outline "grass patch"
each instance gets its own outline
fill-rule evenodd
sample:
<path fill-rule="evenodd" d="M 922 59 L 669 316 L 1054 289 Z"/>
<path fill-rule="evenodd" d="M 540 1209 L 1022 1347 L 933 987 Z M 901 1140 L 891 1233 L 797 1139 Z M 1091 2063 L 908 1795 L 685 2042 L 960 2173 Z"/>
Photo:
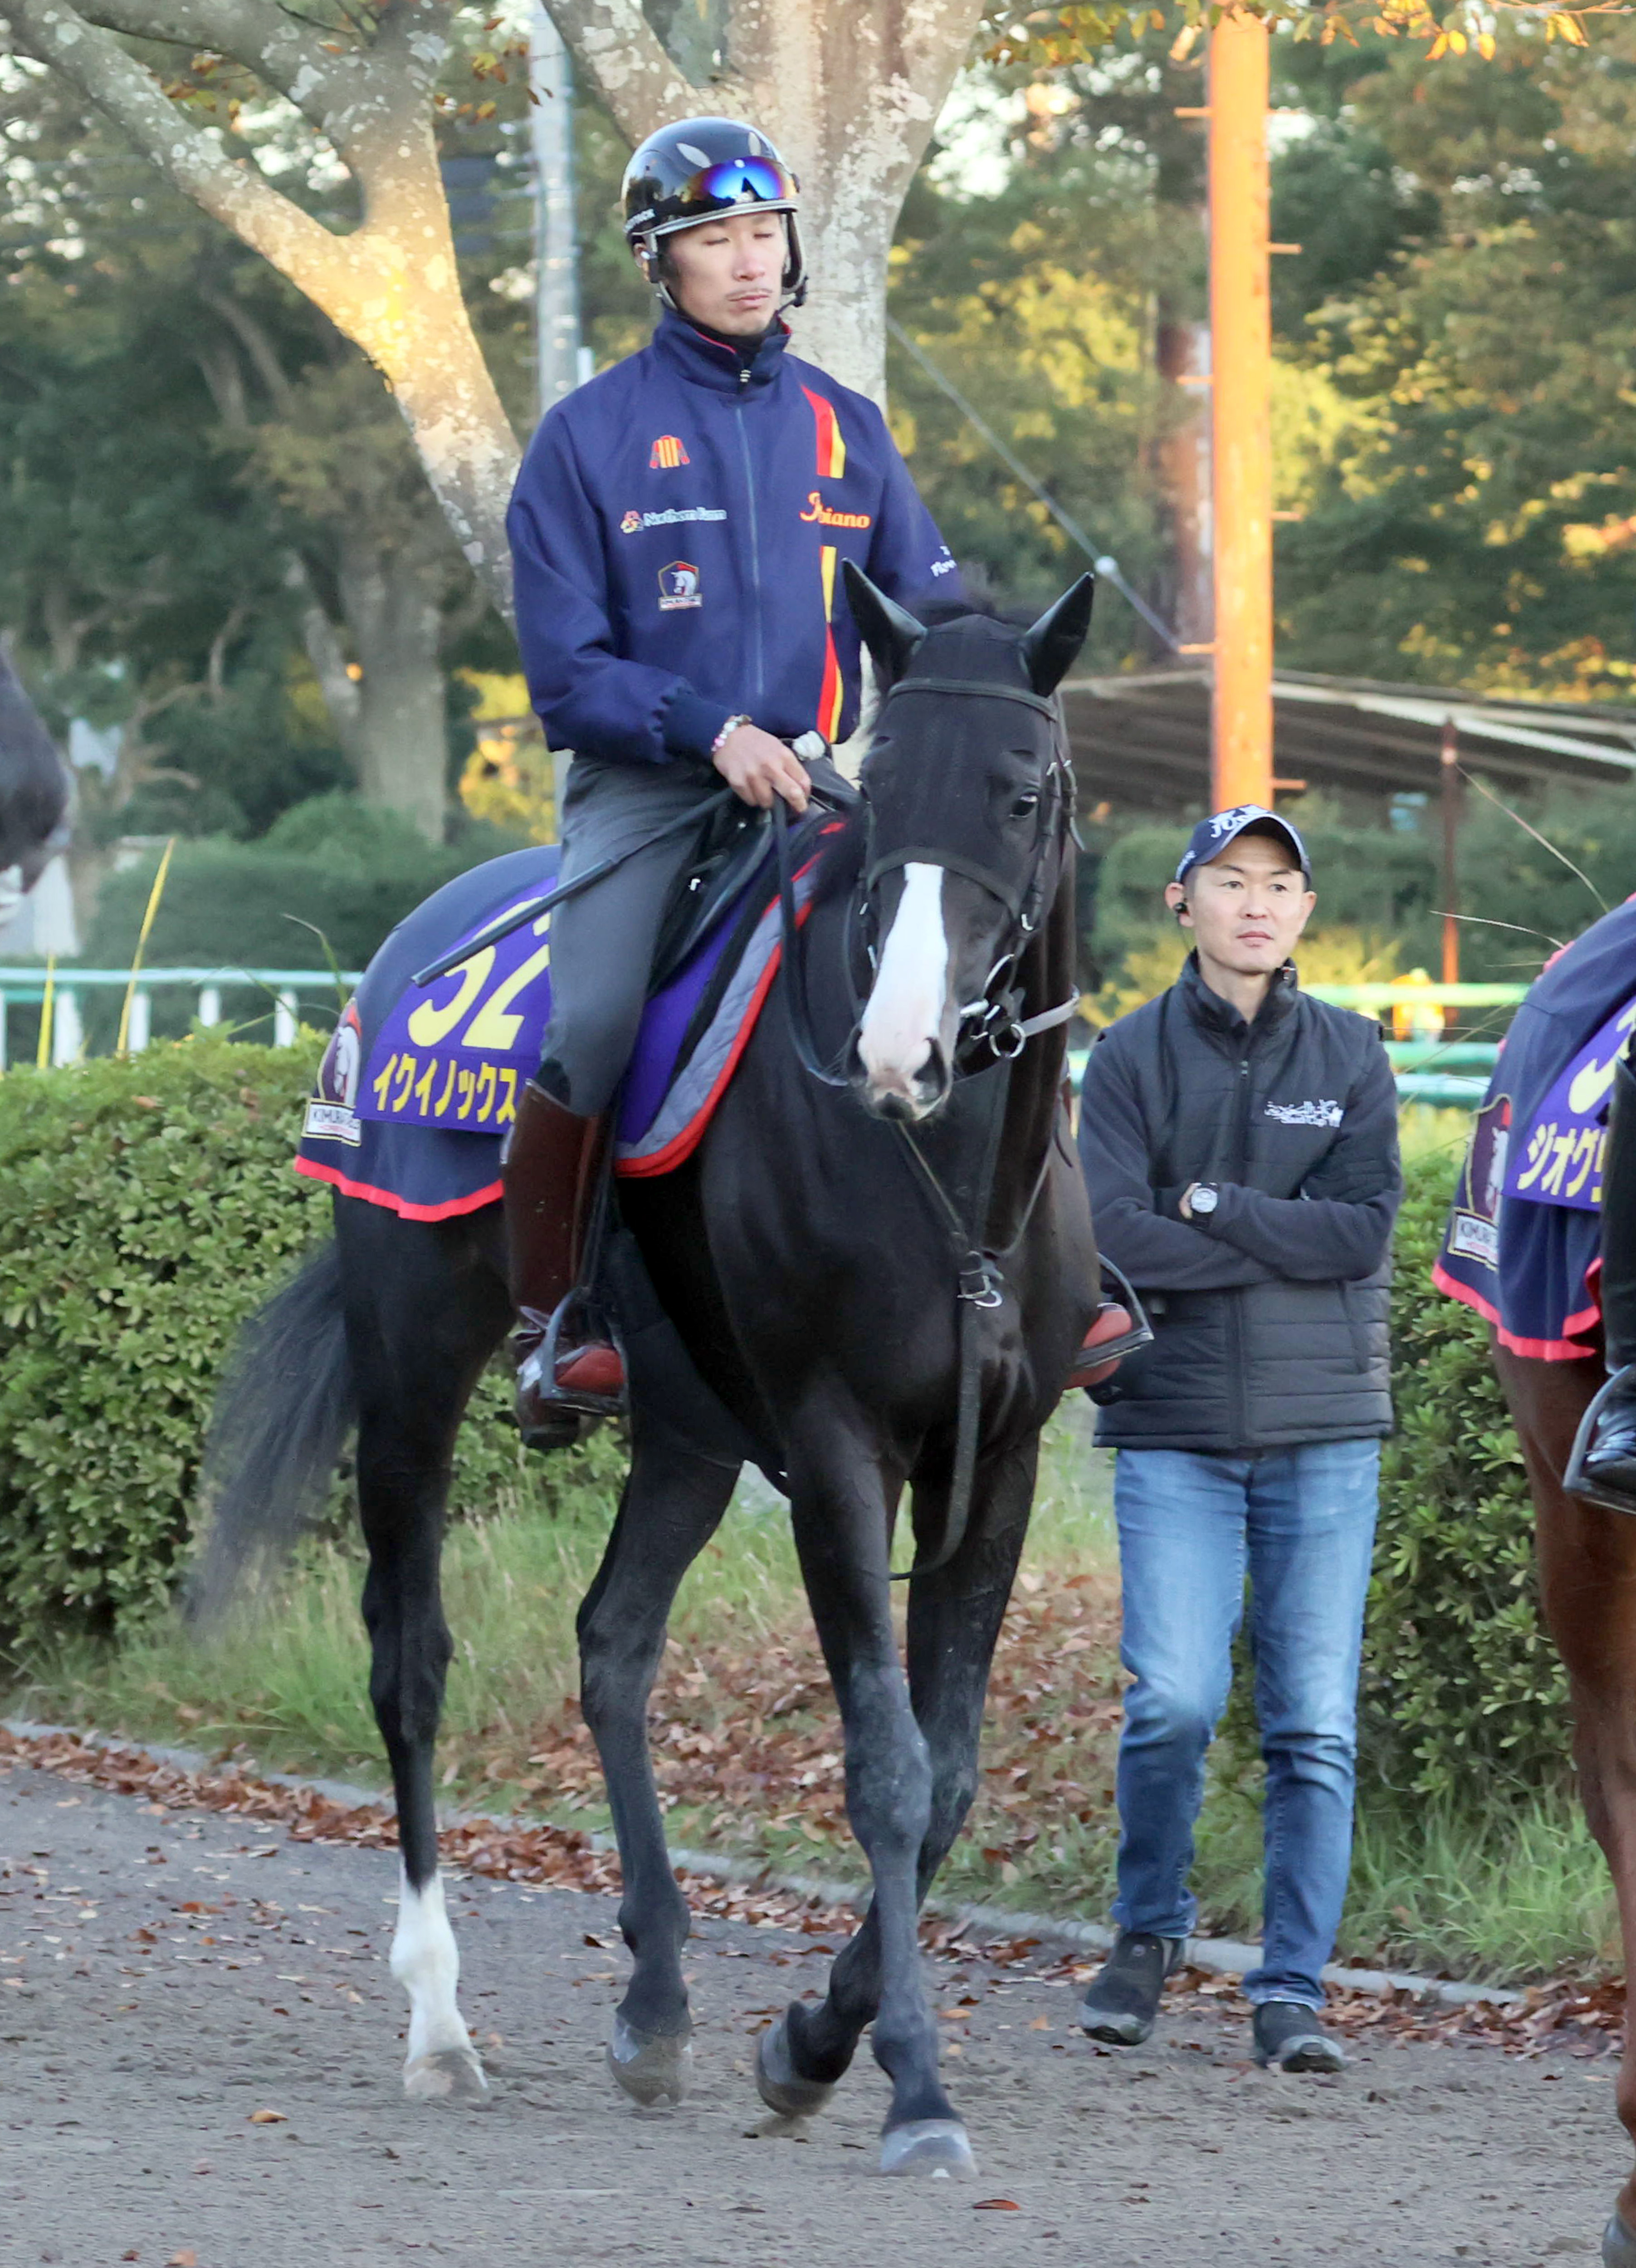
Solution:
<path fill-rule="evenodd" d="M 1028 1550 L 996 1660 L 978 1807 L 939 1886 L 947 1895 L 1099 1918 L 1110 1904 L 1117 1838 L 1112 1775 L 1121 1699 L 1110 1459 L 1089 1449 L 1088 1412 L 1076 1408 L 1051 1429 Z M 671 1839 L 855 1879 L 862 1862 L 845 1822 L 838 1723 L 804 1606 L 783 1506 L 763 1487 L 747 1487 L 682 1589 L 655 1702 L 657 1771 Z M 316 1542 L 273 1602 L 220 1644 L 197 1646 L 166 1618 L 150 1622 L 114 1651 L 80 1640 L 33 1660 L 12 1704 L 31 1712 L 224 1752 L 241 1746 L 268 1767 L 382 1781 L 383 1764 L 366 1697 L 367 1653 L 357 1607 L 363 1561 L 355 1545 Z M 445 1599 L 456 1642 L 439 1761 L 449 1800 L 605 1824 L 601 1778 L 577 1709 L 573 1616 L 602 1550 L 613 1510 L 608 1487 L 591 1478 L 561 1492 L 555 1513 L 526 1501 L 510 1517 L 457 1524 L 445 1549 Z M 1353 1959 L 1507 1980 L 1618 1969 L 1618 1930 L 1604 1867 L 1566 1791 L 1473 1815 L 1448 1803 L 1411 1808 L 1369 1778 L 1366 1766 L 1352 1889 L 1340 1950 Z M 1200 1822 L 1195 1881 L 1207 1929 L 1253 1936 L 1260 1916 L 1260 1823 L 1255 1773 L 1238 1771 L 1223 1757 Z"/>

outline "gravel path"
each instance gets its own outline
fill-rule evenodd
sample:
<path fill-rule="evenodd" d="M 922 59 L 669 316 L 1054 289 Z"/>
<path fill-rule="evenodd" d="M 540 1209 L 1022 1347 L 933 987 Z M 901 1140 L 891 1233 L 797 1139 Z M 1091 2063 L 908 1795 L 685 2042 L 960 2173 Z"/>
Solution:
<path fill-rule="evenodd" d="M 495 2084 L 490 2107 L 458 2113 L 407 2106 L 399 2094 L 402 2005 L 385 1965 L 395 1875 L 380 1852 L 304 1842 L 209 1812 L 180 1813 L 0 1761 L 0 2264 L 256 2268 L 447 2258 L 474 2264 L 663 2261 L 670 2268 L 957 2268 L 1022 2257 L 1111 2268 L 1266 2268 L 1269 2261 L 1509 2267 L 1596 2253 L 1600 2227 L 1629 2157 L 1613 2118 L 1610 2062 L 1507 2058 L 1491 2048 L 1368 2043 L 1343 2079 L 1270 2079 L 1248 2063 L 1243 2016 L 1192 2000 L 1143 2051 L 1097 2051 L 1073 2026 L 1074 1986 L 970 1958 L 935 1964 L 953 2086 L 983 2169 L 976 2183 L 884 2182 L 873 2169 L 885 2087 L 865 2053 L 831 2113 L 798 2138 L 767 2132 L 750 2074 L 755 2032 L 786 1999 L 819 1986 L 825 1959 L 798 1934 L 702 1918 L 689 1962 L 700 2027 L 698 2094 L 681 2112 L 640 2113 L 615 2095 L 600 2050 L 623 1961 L 610 1898 L 466 1879 L 450 1887 L 465 1963 L 464 2007 Z"/>

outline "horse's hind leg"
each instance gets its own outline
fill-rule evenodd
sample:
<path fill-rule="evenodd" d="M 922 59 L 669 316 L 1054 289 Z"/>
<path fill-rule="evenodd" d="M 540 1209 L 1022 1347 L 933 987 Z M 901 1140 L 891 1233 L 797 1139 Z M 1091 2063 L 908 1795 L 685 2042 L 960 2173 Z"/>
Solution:
<path fill-rule="evenodd" d="M 914 1580 L 910 1588 L 907 1635 L 910 1693 L 932 1766 L 930 1818 L 917 1866 L 916 1896 L 922 1903 L 965 1822 L 977 1790 L 979 1733 L 991 1662 L 1026 1533 L 1038 1454 L 1037 1437 L 1010 1451 L 980 1475 L 965 1543 L 949 1567 Z M 757 2068 L 758 2086 L 769 2106 L 795 2116 L 820 2109 L 851 2062 L 862 2030 L 875 2019 L 881 1991 L 880 1939 L 874 1902 L 833 1965 L 826 1998 L 815 2009 L 797 2001 L 761 2039 Z M 928 1491 L 919 1507 L 925 1533 L 937 1534 L 944 1500 L 942 1491 Z"/>
<path fill-rule="evenodd" d="M 669 1612 L 683 1575 L 719 1524 L 736 1483 L 737 1469 L 702 1458 L 637 1416 L 632 1465 L 605 1555 L 578 1617 L 582 1666 L 582 1707 L 602 1762 L 619 1847 L 624 1886 L 619 1920 L 635 1966 L 607 2049 L 610 2067 L 622 2089 L 644 2106 L 682 2101 L 691 2073 L 691 2025 L 680 1955 L 691 1926 L 688 1907 L 671 1868 L 647 1737 L 647 1705 L 664 1645 Z"/>
<path fill-rule="evenodd" d="M 358 1398 L 357 1487 L 369 1563 L 362 1607 L 371 1645 L 370 1698 L 392 1772 L 402 1865 L 400 1905 L 390 1962 L 411 2004 L 404 2088 L 415 2100 L 481 2099 L 488 2086 L 456 2001 L 459 1962 L 438 1872 L 432 1756 L 452 1644 L 442 1610 L 439 1583 L 441 1542 L 455 1439 L 469 1393 L 509 1322 L 510 1302 L 465 1224 L 415 1224 L 353 1200 L 337 1205 L 349 1346 Z"/>

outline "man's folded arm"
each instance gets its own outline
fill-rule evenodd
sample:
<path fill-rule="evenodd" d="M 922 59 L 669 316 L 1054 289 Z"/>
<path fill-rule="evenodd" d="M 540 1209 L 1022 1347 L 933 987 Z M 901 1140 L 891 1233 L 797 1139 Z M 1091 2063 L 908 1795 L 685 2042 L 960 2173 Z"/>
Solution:
<path fill-rule="evenodd" d="M 1206 1236 L 1276 1267 L 1280 1275 L 1291 1280 L 1358 1282 L 1376 1273 L 1389 1248 L 1401 1191 L 1395 1081 L 1383 1046 L 1377 1045 L 1346 1102 L 1339 1135 L 1297 1198 L 1279 1199 L 1242 1185 L 1222 1183 L 1215 1211 L 1199 1219 Z"/>
<path fill-rule="evenodd" d="M 1079 1146 L 1098 1247 L 1141 1288 L 1160 1291 L 1224 1289 L 1273 1280 L 1275 1271 L 1259 1260 L 1227 1244 L 1213 1242 L 1191 1224 L 1166 1219 L 1157 1211 L 1151 1182 L 1147 1136 L 1136 1093 L 1118 1045 L 1104 1040 L 1091 1050 L 1082 1089 Z"/>

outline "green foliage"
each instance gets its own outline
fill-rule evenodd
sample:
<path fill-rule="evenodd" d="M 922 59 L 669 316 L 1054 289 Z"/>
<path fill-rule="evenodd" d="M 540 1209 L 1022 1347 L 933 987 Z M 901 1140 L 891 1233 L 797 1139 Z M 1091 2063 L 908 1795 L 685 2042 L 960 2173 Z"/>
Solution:
<path fill-rule="evenodd" d="M 493 828 L 469 824 L 451 846 L 429 844 L 400 814 L 338 793 L 293 806 L 258 843 L 216 837 L 177 845 L 147 951 L 148 966 L 326 968 L 362 969 L 394 925 L 452 876 L 517 844 Z M 128 967 L 157 871 L 158 853 L 111 877 L 101 892 L 83 955 L 88 967 Z M 260 993 L 225 987 L 223 1011 L 227 1020 L 266 1037 L 273 1004 Z M 161 991 L 155 995 L 155 1031 L 173 1037 L 186 1032 L 194 1005 L 187 995 Z M 87 1002 L 87 1026 L 92 1048 L 106 1045 L 119 998 L 111 992 Z"/>
<path fill-rule="evenodd" d="M 187 1554 L 200 1455 L 216 1383 L 239 1325 L 328 1232 L 327 1197 L 290 1169 L 299 1108 L 316 1066 L 316 1042 L 280 1051 L 196 1038 L 124 1063 L 101 1059 L 67 1071 L 10 1073 L 0 1084 L 0 1174 L 8 1198 L 0 1218 L 0 1632 L 38 1638 L 50 1627 L 99 1631 L 145 1616 L 166 1600 Z M 492 1373 L 481 1385 L 459 1449 L 451 1507 L 457 1515 L 552 1503 L 557 1491 L 611 1476 L 620 1452 L 610 1439 L 553 1462 L 539 1480 L 510 1419 L 507 1381 Z"/>
<path fill-rule="evenodd" d="M 1393 1304 L 1393 1369 L 1398 1432 L 1384 1448 L 1379 1536 L 1365 1639 L 1364 1740 L 1373 1771 L 1412 1795 L 1492 1801 L 1496 1793 L 1553 1786 L 1566 1773 L 1568 1721 L 1564 1675 L 1539 1616 L 1534 1568 L 1531 1506 L 1520 1454 L 1488 1353 L 1488 1329 L 1472 1311 L 1439 1293 L 1430 1280 L 1454 1177 L 1447 1156 L 1411 1168 L 1397 1237 L 1397 1285 Z"/>

